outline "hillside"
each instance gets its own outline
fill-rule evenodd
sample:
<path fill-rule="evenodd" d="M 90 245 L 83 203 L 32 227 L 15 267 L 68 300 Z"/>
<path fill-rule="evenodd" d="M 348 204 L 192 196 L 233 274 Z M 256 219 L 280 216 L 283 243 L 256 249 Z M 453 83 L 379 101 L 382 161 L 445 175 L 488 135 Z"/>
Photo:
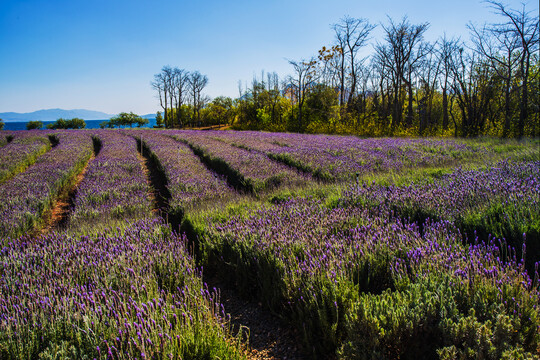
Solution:
<path fill-rule="evenodd" d="M 59 118 L 73 118 L 77 117 L 86 120 L 96 120 L 109 118 L 113 116 L 113 115 L 102 112 L 92 110 L 82 109 L 64 110 L 66 109 L 45 109 L 27 113 L 8 112 L 0 113 L 0 118 L 6 122 L 25 121 L 39 120 L 44 121 L 53 121 Z"/>

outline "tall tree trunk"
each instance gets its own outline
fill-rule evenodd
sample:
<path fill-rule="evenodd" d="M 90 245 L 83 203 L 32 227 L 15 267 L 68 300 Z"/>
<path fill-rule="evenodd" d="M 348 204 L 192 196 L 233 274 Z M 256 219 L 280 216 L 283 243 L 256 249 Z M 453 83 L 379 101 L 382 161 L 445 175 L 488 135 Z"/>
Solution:
<path fill-rule="evenodd" d="M 510 99 L 510 77 L 508 77 L 505 82 L 505 96 L 504 115 L 505 117 L 503 131 L 503 135 L 502 135 L 504 138 L 509 137 L 510 129 L 511 118 Z"/>
<path fill-rule="evenodd" d="M 522 64 L 522 72 L 523 76 L 522 89 L 522 98 L 520 104 L 520 114 L 518 128 L 518 138 L 521 139 L 524 135 L 524 131 L 525 123 L 527 119 L 528 115 L 528 79 L 530 63 L 530 57 L 527 53 L 527 51 L 524 51 L 525 65 Z"/>
<path fill-rule="evenodd" d="M 448 104 L 448 98 L 446 84 L 443 88 L 442 97 L 443 116 L 443 120 L 442 124 L 443 130 L 447 130 L 448 128 L 449 123 Z"/>
<path fill-rule="evenodd" d="M 413 122 L 414 117 L 413 108 L 413 91 L 411 75 L 409 72 L 408 81 L 407 79 L 406 84 L 408 91 L 408 97 L 407 118 L 407 127 L 411 127 Z"/>
<path fill-rule="evenodd" d="M 164 90 L 164 96 L 165 106 L 164 117 L 165 127 L 168 128 L 170 127 L 170 125 L 168 113 L 168 103 L 167 101 L 168 95 L 166 90 Z"/>

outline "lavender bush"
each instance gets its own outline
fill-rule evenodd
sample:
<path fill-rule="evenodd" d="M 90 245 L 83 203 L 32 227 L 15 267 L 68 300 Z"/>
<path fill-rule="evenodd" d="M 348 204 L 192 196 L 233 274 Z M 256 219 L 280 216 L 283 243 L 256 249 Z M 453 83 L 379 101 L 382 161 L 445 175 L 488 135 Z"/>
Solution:
<path fill-rule="evenodd" d="M 252 132 L 205 132 L 210 136 L 219 137 L 236 146 L 255 150 L 263 153 L 274 159 L 313 174 L 315 177 L 325 180 L 345 180 L 354 178 L 356 174 L 363 175 L 375 172 L 400 171 L 407 168 L 434 167 L 453 165 L 465 158 L 472 159 L 479 157 L 484 157 L 491 153 L 483 144 L 466 144 L 459 141 L 431 139 L 401 139 L 397 138 L 381 139 L 362 139 L 351 136 L 310 135 L 296 134 L 283 134 Z"/>
<path fill-rule="evenodd" d="M 147 148 L 152 159 L 163 173 L 171 196 L 168 202 L 169 207 L 168 211 L 170 216 L 181 216 L 188 210 L 205 203 L 223 202 L 231 198 L 235 191 L 228 186 L 223 178 L 209 171 L 193 153 L 187 145 L 162 134 L 150 131 L 131 132 L 138 140 L 143 142 L 142 146 Z"/>
<path fill-rule="evenodd" d="M 62 132 L 58 134 L 59 144 L 50 151 L 41 156 L 34 165 L 30 166 L 25 172 L 19 174 L 8 181 L 0 185 L 0 196 L 3 200 L 0 204 L 0 215 L 2 219 L 0 226 L 0 236 L 4 239 L 20 235 L 36 226 L 40 225 L 46 212 L 56 200 L 57 196 L 66 189 L 77 173 L 81 171 L 93 153 L 92 139 L 85 132 Z"/>
<path fill-rule="evenodd" d="M 150 359 L 163 358 L 204 359 L 216 358 L 243 359 L 239 342 L 229 336 L 227 322 L 216 293 L 210 291 L 203 285 L 192 258 L 185 251 L 185 238 L 172 234 L 168 228 L 158 220 L 145 220 L 125 225 L 124 229 L 116 228 L 108 229 L 95 236 L 71 236 L 56 231 L 38 239 L 24 238 L 8 242 L 0 251 L 2 274 L 0 278 L 0 358 L 5 359 L 38 358 Z"/>
<path fill-rule="evenodd" d="M 94 132 L 95 140 L 99 142 L 100 151 L 93 161 L 89 164 L 83 180 L 79 185 L 73 202 L 74 207 L 70 217 L 70 227 L 74 228 L 84 226 L 92 227 L 95 223 L 105 224 L 117 222 L 121 220 L 140 219 L 150 216 L 151 204 L 149 198 L 149 188 L 146 177 L 142 170 L 140 161 L 137 155 L 136 141 L 132 138 L 117 132 L 103 131 Z"/>
<path fill-rule="evenodd" d="M 464 321 L 475 329 L 489 328 L 484 338 L 486 358 L 498 358 L 507 350 L 533 353 L 540 339 L 538 333 L 540 322 L 537 307 L 539 297 L 538 284 L 525 271 L 523 262 L 514 257 L 503 261 L 501 255 L 506 249 L 500 247 L 498 240 L 491 239 L 491 243 L 467 246 L 462 243 L 460 232 L 451 221 L 424 222 L 422 233 L 417 224 L 394 216 L 388 208 L 373 209 L 355 205 L 330 208 L 322 201 L 314 199 L 291 200 L 264 207 L 252 214 L 198 224 L 199 234 L 206 248 L 211 248 L 209 262 L 231 267 L 226 273 L 243 291 L 248 292 L 271 308 L 288 316 L 304 335 L 306 345 L 316 355 L 324 357 L 337 350 L 345 358 L 406 357 L 421 353 L 428 357 L 453 351 L 458 354 L 474 351 L 473 344 L 463 344 L 458 328 Z M 510 326 L 504 341 L 508 348 L 498 343 L 498 326 Z M 426 342 L 427 335 L 435 337 Z"/>
<path fill-rule="evenodd" d="M 528 268 L 532 270 L 535 262 L 540 260 L 540 162 L 509 162 L 505 161 L 494 164 L 482 170 L 464 170 L 459 168 L 449 174 L 445 174 L 434 182 L 414 183 L 407 186 L 388 186 L 361 184 L 351 186 L 342 194 L 341 205 L 357 204 L 370 207 L 384 206 L 403 216 L 421 224 L 426 218 L 451 220 L 473 241 L 477 238 L 486 241 L 490 235 L 506 240 L 510 246 L 517 249 L 520 255 L 524 244 L 528 252 Z"/>
<path fill-rule="evenodd" d="M 198 155 L 210 166 L 227 176 L 229 183 L 238 188 L 254 193 L 280 186 L 292 186 L 301 185 L 309 181 L 308 177 L 295 171 L 284 165 L 271 160 L 265 155 L 257 152 L 234 147 L 224 142 L 206 136 L 205 132 L 189 131 L 170 132 L 175 138 L 187 142 Z"/>
<path fill-rule="evenodd" d="M 24 171 L 26 168 L 34 163 L 40 155 L 50 150 L 51 146 L 50 142 L 46 136 L 19 136 L 7 144 L 0 149 L 0 184 L 8 180 L 17 174 Z"/>

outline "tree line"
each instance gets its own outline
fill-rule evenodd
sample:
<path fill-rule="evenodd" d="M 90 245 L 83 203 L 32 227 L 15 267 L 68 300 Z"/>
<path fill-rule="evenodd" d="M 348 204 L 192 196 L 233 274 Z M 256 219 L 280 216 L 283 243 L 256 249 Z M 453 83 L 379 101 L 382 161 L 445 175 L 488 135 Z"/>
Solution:
<path fill-rule="evenodd" d="M 413 24 L 405 17 L 398 21 L 388 18 L 385 24 L 372 24 L 368 20 L 346 16 L 330 27 L 335 36 L 334 43 L 324 46 L 308 59 L 288 60 L 292 68 L 292 74 L 280 79 L 276 73 L 262 73 L 260 78 L 255 77 L 249 86 L 239 85 L 239 98 L 218 97 L 212 100 L 202 92 L 209 79 L 197 71 L 193 72 L 167 66 L 155 76 L 152 85 L 157 92 L 163 112 L 163 122 L 166 127 L 202 126 L 225 123 L 239 129 L 356 134 L 367 136 L 407 135 L 477 136 L 483 134 L 506 137 L 540 136 L 539 104 L 540 77 L 539 46 L 539 14 L 528 12 L 524 4 L 520 9 L 512 9 L 500 2 L 491 0 L 485 2 L 492 11 L 500 16 L 500 22 L 479 26 L 468 24 L 471 41 L 443 36 L 433 43 L 424 39 L 430 23 Z M 376 26 L 382 27 L 384 38 L 375 40 L 370 37 Z M 372 45 L 372 52 L 366 55 L 367 45 Z"/>
<path fill-rule="evenodd" d="M 157 91 L 160 104 L 163 110 L 163 117 L 159 111 L 156 118 L 159 127 L 162 123 L 166 127 L 183 127 L 187 125 L 194 126 L 201 123 L 201 110 L 210 100 L 208 96 L 201 94 L 208 83 L 208 77 L 197 71 L 190 72 L 176 67 L 164 66 L 160 73 L 156 74 L 151 84 L 153 88 Z"/>
<path fill-rule="evenodd" d="M 149 120 L 131 112 L 129 113 L 123 112 L 107 120 L 100 123 L 100 129 L 108 128 L 125 127 L 129 126 L 130 128 L 134 125 L 140 128 L 149 124 Z M 83 119 L 77 118 L 67 119 L 59 118 L 53 123 L 45 125 L 47 129 L 82 129 L 86 128 L 86 123 Z M 31 130 L 42 129 L 44 125 L 43 121 L 35 120 L 27 122 L 26 126 L 27 130 Z M 3 130 L 4 124 L 0 118 L 0 130 Z"/>
<path fill-rule="evenodd" d="M 58 129 L 83 129 L 86 127 L 86 123 L 83 119 L 77 118 L 67 119 L 59 118 L 53 123 L 47 124 L 46 128 L 55 130 Z M 30 121 L 26 123 L 26 129 L 31 130 L 42 129 L 44 125 L 42 121 L 38 120 L 33 120 L 35 121 Z"/>
<path fill-rule="evenodd" d="M 122 112 L 120 114 L 100 123 L 100 128 L 104 129 L 105 128 L 125 127 L 129 126 L 131 128 L 134 124 L 138 127 L 142 127 L 149 124 L 149 120 L 131 112 L 130 113 Z"/>

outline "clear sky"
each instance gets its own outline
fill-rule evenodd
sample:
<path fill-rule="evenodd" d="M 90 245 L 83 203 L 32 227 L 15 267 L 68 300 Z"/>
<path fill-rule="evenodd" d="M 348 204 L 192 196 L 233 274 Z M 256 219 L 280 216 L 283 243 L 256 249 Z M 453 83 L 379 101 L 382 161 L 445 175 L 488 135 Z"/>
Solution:
<path fill-rule="evenodd" d="M 412 23 L 430 22 L 426 38 L 433 41 L 444 33 L 468 39 L 466 24 L 470 21 L 476 24 L 501 21 L 480 0 L 431 0 L 409 1 L 385 0 L 265 0 L 226 1 L 136 0 L 0 0 L 0 112 L 28 112 L 49 108 L 77 109 L 82 108 L 112 113 L 128 111 L 144 114 L 159 111 L 159 105 L 150 84 L 154 74 L 158 73 L 164 64 L 191 70 L 198 70 L 210 78 L 205 93 L 213 97 L 221 95 L 238 97 L 238 81 L 248 82 L 263 71 L 276 71 L 281 77 L 292 72 L 286 59 L 297 60 L 315 55 L 322 46 L 332 44 L 334 36 L 330 26 L 345 15 L 364 18 L 375 24 L 387 23 L 387 15 L 398 22 L 406 14 Z M 529 1 L 526 8 L 538 12 L 538 1 Z M 380 25 L 373 33 L 373 40 L 382 40 Z M 506 1 L 512 8 L 520 8 L 521 1 Z"/>

